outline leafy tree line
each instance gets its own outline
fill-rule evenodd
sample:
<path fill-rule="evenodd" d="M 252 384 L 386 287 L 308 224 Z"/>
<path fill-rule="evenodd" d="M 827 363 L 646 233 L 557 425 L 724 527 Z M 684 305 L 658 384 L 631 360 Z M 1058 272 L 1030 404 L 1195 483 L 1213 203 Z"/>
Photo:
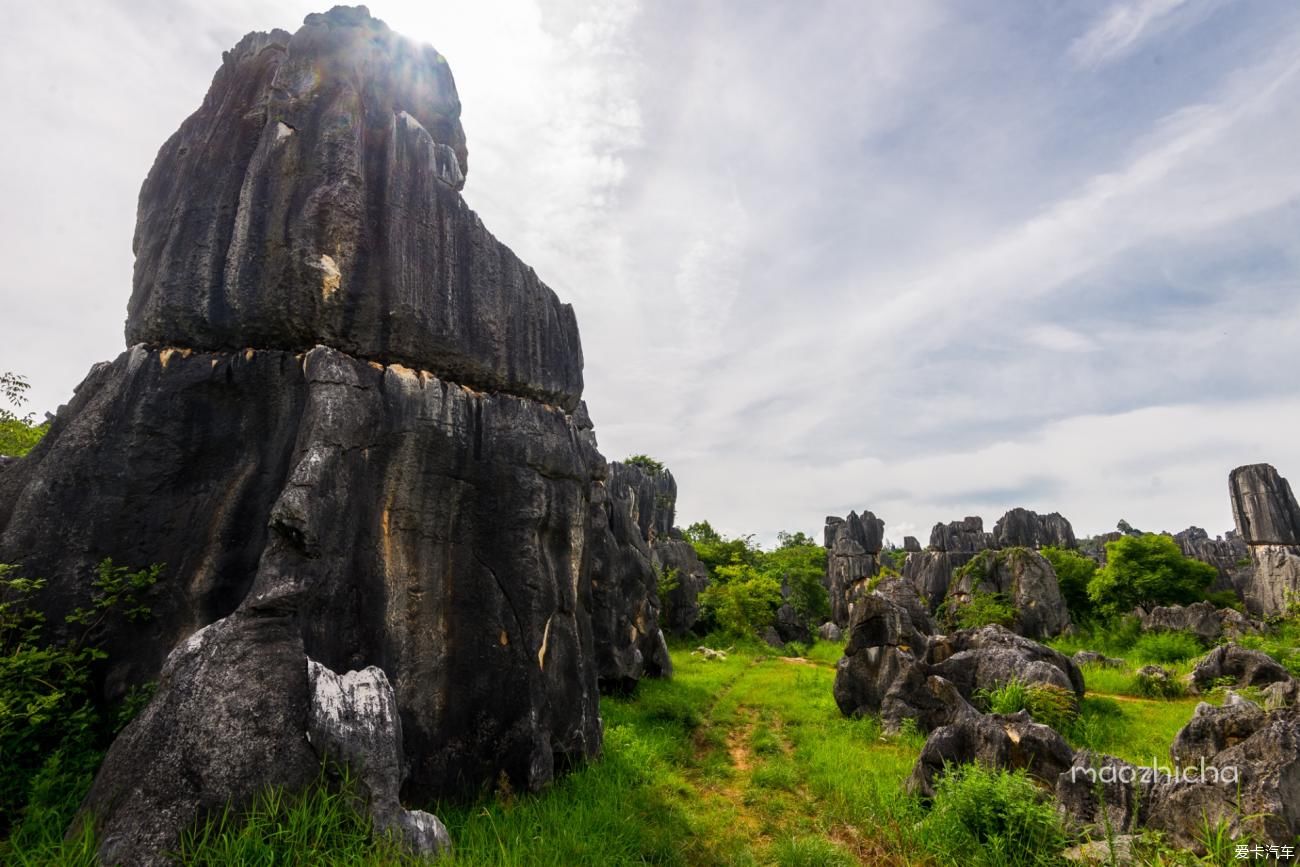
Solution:
<path fill-rule="evenodd" d="M 37 424 L 31 412 L 21 417 L 18 413 L 27 401 L 26 395 L 31 386 L 24 377 L 10 372 L 0 373 L 0 395 L 3 399 L 0 409 L 0 455 L 19 457 L 26 455 L 40 440 L 49 428 L 47 423 Z"/>
<path fill-rule="evenodd" d="M 718 631 L 739 637 L 761 637 L 775 621 L 777 611 L 786 600 L 781 587 L 789 588 L 789 601 L 799 618 L 813 630 L 830 615 L 829 599 L 823 580 L 826 569 L 826 550 L 805 533 L 779 532 L 777 547 L 767 552 L 753 541 L 752 535 L 727 538 L 719 533 L 706 521 L 691 524 L 683 533 L 708 569 L 712 580 L 700 597 L 701 619 L 698 628 L 705 632 Z"/>

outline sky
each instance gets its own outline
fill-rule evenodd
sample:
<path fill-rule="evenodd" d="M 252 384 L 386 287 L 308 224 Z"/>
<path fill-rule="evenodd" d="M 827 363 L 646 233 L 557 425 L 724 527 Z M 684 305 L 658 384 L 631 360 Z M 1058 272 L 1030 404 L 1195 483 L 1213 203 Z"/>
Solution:
<path fill-rule="evenodd" d="M 819 535 L 825 516 L 869 509 L 883 519 L 892 542 L 970 514 L 992 523 L 1012 506 L 1062 512 L 1082 535 L 1110 530 L 1121 517 L 1143 530 L 1230 529 L 1227 472 L 1242 463 L 1269 462 L 1300 480 L 1300 5 L 1286 0 L 1137 0 L 1036 3 L 684 0 L 374 0 L 371 13 L 447 56 L 461 96 L 471 165 L 463 195 L 483 220 L 576 311 L 584 345 L 586 397 L 603 452 L 612 459 L 645 452 L 668 464 L 679 484 L 678 518 L 769 541 L 782 529 Z M 26 375 L 37 416 L 65 402 L 93 363 L 118 355 L 130 288 L 136 195 L 160 145 L 199 104 L 224 51 L 249 30 L 292 29 L 324 3 L 217 0 L 68 0 L 9 9 L 0 94 L 0 257 L 0 368 Z"/>

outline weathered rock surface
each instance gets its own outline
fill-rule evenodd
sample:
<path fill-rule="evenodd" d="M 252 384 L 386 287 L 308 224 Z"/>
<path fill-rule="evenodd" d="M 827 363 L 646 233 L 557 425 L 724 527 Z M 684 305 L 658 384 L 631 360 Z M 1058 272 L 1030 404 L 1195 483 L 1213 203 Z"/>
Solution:
<path fill-rule="evenodd" d="M 459 196 L 467 161 L 456 88 L 447 62 L 432 48 L 398 36 L 360 7 L 309 15 L 300 31 L 250 34 L 225 56 L 203 104 L 163 146 L 141 191 L 135 240 L 136 266 L 126 332 L 128 343 L 216 350 L 268 348 L 302 351 L 322 343 L 359 358 L 407 365 L 483 391 L 505 391 L 575 410 L 582 388 L 582 358 L 575 316 L 511 251 L 492 236 Z"/>
<path fill-rule="evenodd" d="M 1047 546 L 1070 548 L 1076 547 L 1076 538 L 1069 521 L 1056 512 L 1045 515 L 1021 508 L 1016 508 L 1007 512 L 995 525 L 992 535 L 992 546 L 999 548 L 1021 547 L 1035 549 Z"/>
<path fill-rule="evenodd" d="M 660 565 L 650 550 L 657 528 L 656 493 L 667 485 L 635 466 L 611 462 L 606 480 L 594 484 L 591 497 L 592 522 L 591 551 L 591 618 L 598 676 L 602 689 L 609 691 L 628 691 L 644 676 L 663 677 L 671 675 L 672 665 L 659 621 L 660 603 L 658 592 Z M 660 474 L 673 483 L 666 470 Z M 671 486 L 675 503 L 675 483 Z"/>
<path fill-rule="evenodd" d="M 661 580 L 660 597 L 662 608 L 660 619 L 661 628 L 668 633 L 681 636 L 690 633 L 700 617 L 699 595 L 708 585 L 710 580 L 707 568 L 690 543 L 681 538 L 670 537 L 657 537 L 652 546 L 652 553 L 658 563 Z M 662 586 L 662 578 L 671 573 L 673 586 L 665 592 Z"/>
<path fill-rule="evenodd" d="M 828 620 L 818 628 L 818 637 L 822 640 L 832 642 L 836 642 L 844 640 L 843 632 L 838 625 Z"/>
<path fill-rule="evenodd" d="M 109 656 L 101 692 L 109 699 L 156 677 L 168 649 L 253 596 L 304 594 L 300 623 L 307 654 L 335 671 L 381 667 L 396 690 L 413 789 L 437 793 L 462 791 L 506 774 L 519 790 L 544 786 L 558 763 L 599 752 L 600 732 L 590 620 L 587 533 L 591 479 L 602 463 L 587 432 L 562 411 L 517 397 L 485 395 L 399 366 L 373 366 L 324 347 L 307 352 L 182 353 L 135 348 L 92 375 L 34 453 L 0 479 L 0 556 L 49 581 L 40 602 L 51 624 L 89 599 L 88 573 L 104 555 L 123 565 L 167 564 L 149 601 L 154 617 L 142 628 L 123 625 L 101 636 Z"/>
<path fill-rule="evenodd" d="M 1063 771 L 1056 781 L 1055 796 L 1061 811 L 1093 836 L 1105 837 L 1109 833 L 1125 833 L 1139 830 L 1145 824 L 1157 775 L 1154 769 L 1140 767 L 1121 759 L 1087 750 L 1082 750 L 1075 754 L 1071 767 Z"/>
<path fill-rule="evenodd" d="M 1015 611 L 1014 631 L 1031 638 L 1046 638 L 1058 635 L 1070 625 L 1070 617 L 1059 587 L 1056 575 L 1049 561 L 1039 553 L 1025 548 L 1010 548 L 982 552 L 955 574 L 944 604 L 951 617 L 961 606 L 969 605 L 977 594 L 997 594 L 1011 604 Z"/>
<path fill-rule="evenodd" d="M 978 714 L 971 703 L 979 690 L 995 688 L 1013 680 L 1052 684 L 1082 696 L 1084 679 L 1076 666 L 1060 653 L 996 626 L 928 638 L 917 630 L 907 610 L 876 594 L 869 594 L 855 606 L 853 624 L 844 655 L 837 665 L 834 695 L 842 714 L 853 716 L 879 714 L 886 730 L 897 730 L 906 719 L 913 719 L 923 732 Z"/>
<path fill-rule="evenodd" d="M 1214 591 L 1235 590 L 1247 576 L 1251 568 L 1249 548 L 1237 532 L 1229 532 L 1226 538 L 1211 539 L 1204 529 L 1193 526 L 1172 536 L 1185 556 L 1205 562 L 1215 567 L 1219 574 L 1210 589 Z"/>
<path fill-rule="evenodd" d="M 1300 599 L 1300 546 L 1252 545 L 1249 550 L 1253 566 L 1239 575 L 1237 589 L 1252 614 L 1263 617 L 1285 615 L 1293 603 Z"/>
<path fill-rule="evenodd" d="M 909 553 L 918 552 L 922 550 L 919 540 L 913 536 L 905 536 L 904 541 L 903 550 Z"/>
<path fill-rule="evenodd" d="M 927 607 L 931 614 L 935 613 L 943 602 L 948 592 L 955 571 L 970 561 L 976 555 L 972 553 L 952 553 L 932 551 L 911 554 L 904 565 L 903 576 L 915 589 L 919 597 Z"/>
<path fill-rule="evenodd" d="M 291 786 L 306 780 L 306 662 L 307 655 L 331 671 L 380 669 L 392 687 L 402 730 L 403 790 L 419 798 L 477 790 L 505 779 L 520 792 L 544 787 L 559 768 L 599 752 L 601 734 L 592 625 L 592 491 L 607 472 L 580 400 L 582 357 L 573 313 L 481 225 L 457 194 L 466 165 L 458 102 L 449 71 L 438 53 L 397 36 L 359 7 L 309 16 L 301 31 L 250 35 L 226 55 L 203 105 L 163 147 L 140 196 L 135 281 L 126 330 L 136 345 L 110 364 L 96 367 L 34 453 L 0 473 L 0 559 L 48 581 L 38 602 L 51 625 L 89 599 L 91 569 L 105 556 L 132 568 L 163 562 L 164 576 L 146 600 L 154 615 L 143 628 L 107 622 L 97 637 L 110 655 L 96 689 L 107 700 L 158 676 L 170 648 L 181 647 L 169 680 L 95 783 L 116 822 L 113 839 L 155 840 L 159 823 L 229 799 L 239 803 L 262 780 Z M 242 656 L 210 671 L 198 650 L 230 630 Z M 437 828 L 407 816 L 402 831 L 435 838 Z M 133 779 L 146 761 L 160 774 Z M 194 771 L 165 781 L 176 766 Z M 140 790 L 125 802 L 111 792 Z"/>
<path fill-rule="evenodd" d="M 1234 517 L 1238 532 L 1247 545 L 1270 545 L 1293 546 L 1300 545 L 1300 508 L 1290 485 L 1270 464 L 1255 464 L 1235 468 L 1230 475 L 1229 484 Z"/>
<path fill-rule="evenodd" d="M 947 766 L 977 763 L 993 769 L 1024 770 L 1031 776 L 1048 785 L 1054 785 L 1062 773 L 1068 771 L 1074 760 L 1073 751 L 1061 736 L 1048 726 L 1034 723 L 1026 711 L 1013 714 L 978 714 L 934 730 L 929 736 L 907 782 L 908 791 L 926 798 L 934 797 L 934 783 Z"/>
<path fill-rule="evenodd" d="M 1081 667 L 1085 665 L 1097 665 L 1103 667 L 1121 669 L 1125 667 L 1125 660 L 1111 657 L 1096 651 L 1081 650 L 1076 652 L 1071 656 L 1071 660 L 1077 665 Z"/>
<path fill-rule="evenodd" d="M 881 579 L 872 592 L 907 610 L 914 626 L 923 634 L 928 635 L 935 633 L 935 626 L 926 603 L 917 592 L 914 585 L 904 577 L 893 576 Z"/>
<path fill-rule="evenodd" d="M 1208 600 L 1184 606 L 1180 605 L 1154 607 L 1149 613 L 1138 608 L 1136 612 L 1145 631 L 1156 632 L 1182 631 L 1191 633 L 1208 643 L 1216 642 L 1223 633 L 1222 620 L 1218 611 Z"/>
<path fill-rule="evenodd" d="M 847 518 L 827 517 L 824 532 L 824 540 L 828 551 L 826 585 L 830 599 L 832 621 L 844 628 L 850 623 L 850 603 L 854 595 L 861 592 L 861 585 L 873 577 L 879 570 L 879 555 L 883 546 L 883 521 L 869 511 L 860 516 L 851 511 Z"/>
<path fill-rule="evenodd" d="M 992 547 L 992 535 L 984 532 L 982 518 L 974 515 L 955 522 L 936 524 L 931 533 L 930 546 L 934 550 L 943 552 L 972 553 Z"/>
<path fill-rule="evenodd" d="M 1291 681 L 1291 675 L 1285 668 L 1265 653 L 1231 644 L 1216 646 L 1192 670 L 1192 680 L 1198 689 L 1206 692 L 1220 682 L 1230 679 L 1234 687 L 1263 687 L 1273 683 Z"/>
<path fill-rule="evenodd" d="M 1231 699 L 1219 707 L 1202 701 L 1196 708 L 1193 717 L 1176 735 L 1170 750 L 1170 756 L 1177 767 L 1190 767 L 1197 765 L 1203 760 L 1210 762 L 1220 752 L 1248 738 L 1265 725 L 1268 716 L 1259 706 L 1234 694 Z"/>

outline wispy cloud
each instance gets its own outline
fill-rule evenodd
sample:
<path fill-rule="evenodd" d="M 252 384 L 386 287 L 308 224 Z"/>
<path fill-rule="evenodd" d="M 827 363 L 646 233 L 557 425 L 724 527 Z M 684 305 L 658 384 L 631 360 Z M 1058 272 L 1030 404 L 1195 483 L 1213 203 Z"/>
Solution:
<path fill-rule="evenodd" d="M 1081 66 L 1096 66 L 1123 57 L 1132 51 L 1144 40 L 1158 33 L 1179 10 L 1187 6 L 1191 0 L 1131 0 L 1111 5 L 1089 29 L 1070 46 L 1069 55 Z"/>

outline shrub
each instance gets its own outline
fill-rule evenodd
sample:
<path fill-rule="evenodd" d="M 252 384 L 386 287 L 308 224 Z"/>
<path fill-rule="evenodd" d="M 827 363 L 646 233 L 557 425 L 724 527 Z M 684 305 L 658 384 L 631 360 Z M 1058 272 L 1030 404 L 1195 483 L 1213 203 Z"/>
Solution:
<path fill-rule="evenodd" d="M 1079 622 L 1089 618 L 1093 610 L 1092 602 L 1088 595 L 1088 587 L 1098 569 L 1096 561 L 1073 550 L 1053 546 L 1043 547 L 1041 553 L 1051 564 L 1056 574 L 1062 595 L 1073 620 Z"/>
<path fill-rule="evenodd" d="M 1132 653 L 1140 662 L 1165 664 L 1181 662 L 1201 655 L 1205 649 L 1197 637 L 1187 632 L 1159 632 L 1142 634 L 1132 645 Z"/>
<path fill-rule="evenodd" d="M 932 811 L 924 822 L 924 831 L 933 844 L 956 863 L 1013 867 L 1059 863 L 1059 853 L 1070 843 L 1054 805 L 1048 801 L 1023 771 L 1009 772 L 987 768 L 976 763 L 948 769 L 937 782 Z"/>
<path fill-rule="evenodd" d="M 1148 672 L 1140 670 L 1135 677 L 1132 692 L 1143 697 L 1157 699 L 1171 699 L 1183 697 L 1186 693 L 1186 687 L 1182 682 L 1164 672 Z"/>
<path fill-rule="evenodd" d="M 1207 588 L 1217 576 L 1217 571 L 1210 565 L 1184 556 L 1173 539 L 1167 535 L 1144 534 L 1124 537 L 1106 545 L 1107 565 L 1096 573 L 1088 585 L 1088 596 L 1102 613 L 1114 616 L 1124 614 L 1139 606 L 1150 607 L 1167 604 L 1188 604 L 1202 599 Z"/>
<path fill-rule="evenodd" d="M 623 464 L 636 467 L 644 471 L 647 475 L 654 476 L 658 476 L 665 472 L 665 467 L 663 463 L 644 454 L 635 454 L 624 459 Z"/>
<path fill-rule="evenodd" d="M 0 455 L 19 457 L 26 455 L 43 437 L 48 430 L 48 424 L 36 424 L 32 415 L 19 416 L 14 410 L 18 410 L 26 403 L 26 394 L 30 386 L 24 377 L 8 372 L 0 373 L 0 395 L 13 409 L 0 406 Z"/>
<path fill-rule="evenodd" d="M 759 636 L 774 623 L 776 610 L 782 603 L 780 583 L 772 576 L 759 573 L 752 567 L 742 562 L 718 568 L 714 582 L 701 593 L 699 599 L 701 607 L 720 629 L 734 636 Z"/>
<path fill-rule="evenodd" d="M 0 832 L 9 826 L 34 789 L 34 783 L 43 773 L 45 795 L 92 771 L 99 758 L 97 751 L 121 722 L 121 714 L 107 715 L 95 707 L 90 691 L 92 664 L 106 655 L 94 643 L 98 628 L 112 615 L 143 621 L 150 612 L 139 596 L 159 578 L 160 566 L 133 572 L 107 559 L 100 563 L 91 584 L 94 589 L 90 608 L 78 608 L 65 618 L 68 625 L 82 627 L 65 641 L 44 641 L 44 617 L 31 603 L 45 581 L 20 577 L 14 567 L 0 565 L 0 676 Z"/>
<path fill-rule="evenodd" d="M 959 603 L 954 599 L 945 602 L 945 618 L 958 628 L 965 629 L 982 627 L 988 625 L 999 625 L 1010 628 L 1014 623 L 1017 613 L 1013 604 L 1004 594 L 977 591 L 971 593 L 968 602 Z"/>
<path fill-rule="evenodd" d="M 1059 731 L 1066 731 L 1078 716 L 1078 704 L 1073 692 L 1057 685 L 1042 683 L 1028 684 L 1019 680 L 1013 680 L 997 688 L 976 690 L 975 699 L 989 713 L 1010 714 L 1025 709 L 1035 721 L 1049 726 Z"/>

